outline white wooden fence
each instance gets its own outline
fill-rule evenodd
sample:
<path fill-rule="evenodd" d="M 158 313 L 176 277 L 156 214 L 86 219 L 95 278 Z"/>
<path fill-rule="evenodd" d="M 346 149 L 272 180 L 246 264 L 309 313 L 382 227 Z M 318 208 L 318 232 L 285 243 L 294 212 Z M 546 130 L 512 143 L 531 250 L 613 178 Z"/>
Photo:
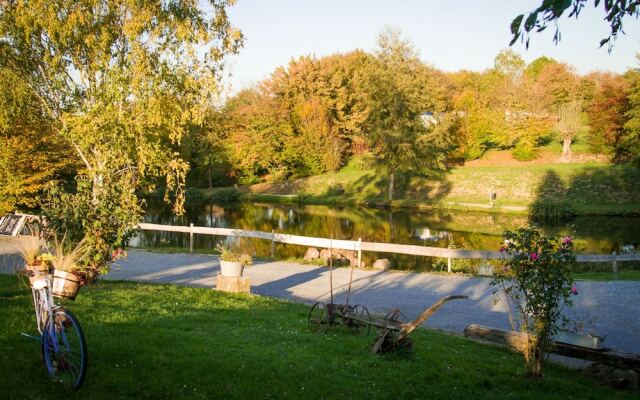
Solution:
<path fill-rule="evenodd" d="M 274 256 L 275 243 L 281 243 L 331 249 L 349 250 L 357 252 L 358 260 L 358 265 L 361 265 L 361 255 L 363 251 L 444 258 L 448 259 L 448 269 L 451 273 L 451 259 L 467 259 L 497 260 L 507 258 L 503 253 L 496 251 L 454 249 L 401 244 L 373 242 L 365 242 L 360 239 L 356 240 L 340 240 L 324 238 L 303 236 L 282 233 L 257 231 L 229 228 L 217 228 L 193 226 L 178 226 L 147 223 L 140 223 L 138 227 L 142 230 L 190 233 L 190 251 L 193 251 L 193 234 L 242 237 L 262 239 L 271 241 L 271 252 Z M 577 261 L 582 263 L 597 262 L 611 262 L 614 275 L 617 277 L 617 263 L 625 261 L 640 261 L 640 253 L 620 254 L 613 253 L 596 255 L 578 254 Z"/>

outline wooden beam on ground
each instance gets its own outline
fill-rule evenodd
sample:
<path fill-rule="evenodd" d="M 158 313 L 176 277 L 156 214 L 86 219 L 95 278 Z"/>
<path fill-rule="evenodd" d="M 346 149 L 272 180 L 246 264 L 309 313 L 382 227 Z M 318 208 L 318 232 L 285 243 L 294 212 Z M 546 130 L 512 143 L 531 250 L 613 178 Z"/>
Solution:
<path fill-rule="evenodd" d="M 640 354 L 618 352 L 610 349 L 601 349 L 599 350 L 578 346 L 563 343 L 553 342 L 551 353 L 564 356 L 596 362 L 624 369 L 632 369 L 640 372 Z M 466 327 L 464 331 L 465 336 L 474 339 L 507 346 L 512 349 L 521 352 L 523 351 L 527 340 L 527 335 L 523 333 L 505 330 L 473 324 Z"/>

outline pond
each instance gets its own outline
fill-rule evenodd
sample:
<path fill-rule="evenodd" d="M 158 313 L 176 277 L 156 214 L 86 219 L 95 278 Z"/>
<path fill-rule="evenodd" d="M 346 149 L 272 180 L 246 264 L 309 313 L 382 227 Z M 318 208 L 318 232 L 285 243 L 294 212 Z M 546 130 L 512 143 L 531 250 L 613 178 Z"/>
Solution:
<path fill-rule="evenodd" d="M 497 250 L 502 242 L 502 231 L 528 225 L 528 217 L 521 215 L 440 211 L 421 211 L 410 209 L 378 209 L 374 208 L 284 204 L 242 203 L 230 205 L 209 204 L 188 208 L 185 216 L 174 216 L 165 205 L 149 205 L 144 222 L 184 226 L 192 223 L 196 226 L 231 228 L 282 233 L 329 238 L 381 242 L 427 246 L 485 250 Z M 640 217 L 611 217 L 583 216 L 563 224 L 541 227 L 546 234 L 575 236 L 578 253 L 609 254 L 613 251 L 620 251 L 622 245 L 634 245 L 637 250 L 640 239 Z M 214 249 L 218 242 L 224 241 L 231 246 L 259 257 L 268 257 L 270 253 L 270 242 L 265 240 L 199 235 L 194 235 L 194 247 L 201 249 Z M 363 260 L 370 266 L 376 258 L 386 258 L 390 260 L 393 268 L 401 270 L 430 271 L 446 269 L 446 260 L 390 254 L 363 253 Z M 145 248 L 176 247 L 189 248 L 189 235 L 182 233 L 142 231 L 130 241 L 132 246 Z M 305 256 L 306 247 L 292 245 L 276 244 L 276 258 L 283 259 Z M 457 260 L 453 267 L 462 270 L 470 268 L 468 260 Z"/>

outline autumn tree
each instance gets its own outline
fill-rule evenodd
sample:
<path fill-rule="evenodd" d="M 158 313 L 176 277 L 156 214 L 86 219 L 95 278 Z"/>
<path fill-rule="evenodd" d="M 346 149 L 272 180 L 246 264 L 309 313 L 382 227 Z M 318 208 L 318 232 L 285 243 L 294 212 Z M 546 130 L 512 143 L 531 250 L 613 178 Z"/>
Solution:
<path fill-rule="evenodd" d="M 569 102 L 561 104 L 558 108 L 558 121 L 556 124 L 555 129 L 559 132 L 563 144 L 562 149 L 562 162 L 569 162 L 571 158 L 571 144 L 582 124 L 581 118 L 582 104 L 578 101 L 574 100 Z"/>
<path fill-rule="evenodd" d="M 294 145 L 294 135 L 286 106 L 275 97 L 271 96 L 268 88 L 262 84 L 255 88 L 243 90 L 235 96 L 228 100 L 223 111 L 227 117 L 225 148 L 230 160 L 235 178 L 242 184 L 249 184 L 258 183 L 263 176 L 269 175 L 271 180 L 282 180 L 290 176 L 297 162 L 297 150 Z"/>
<path fill-rule="evenodd" d="M 629 109 L 629 81 L 620 75 L 608 73 L 596 73 L 590 75 L 589 79 L 594 83 L 594 97 L 587 111 L 589 118 L 590 130 L 588 135 L 591 151 L 607 155 L 612 161 L 621 161 L 624 157 L 624 142 L 626 114 Z"/>
<path fill-rule="evenodd" d="M 4 68 L 0 70 L 0 141 L 2 145 L 0 149 L 0 214 L 11 212 L 18 208 L 37 208 L 37 199 L 50 180 L 63 178 L 73 174 L 79 165 L 73 162 L 72 154 L 63 141 L 52 129 L 51 121 L 43 111 L 38 100 L 27 86 L 9 69 Z"/>
<path fill-rule="evenodd" d="M 75 153 L 83 165 L 82 173 L 90 184 L 90 209 L 120 205 L 109 195 L 125 199 L 118 214 L 112 214 L 113 224 L 108 230 L 99 219 L 82 223 L 79 234 L 91 233 L 95 263 L 103 263 L 108 256 L 113 240 L 124 241 L 122 232 L 132 229 L 141 210 L 135 196 L 136 190 L 150 188 L 160 176 L 165 178 L 165 199 L 174 194 L 176 212 L 182 212 L 184 179 L 189 165 L 178 156 L 179 144 L 190 125 L 199 123 L 219 92 L 218 81 L 223 56 L 238 50 L 243 36 L 229 25 L 226 10 L 233 0 L 212 0 L 204 4 L 195 0 L 156 2 L 90 0 L 55 2 L 37 0 L 28 2 L 14 1 L 0 3 L 0 66 L 9 69 L 37 98 L 53 129 Z M 49 215 L 52 223 L 64 225 L 63 210 L 57 215 Z M 120 233 L 111 235 L 107 233 L 110 228 Z M 84 202 L 86 197 L 76 197 L 75 201 Z M 103 212 L 88 213 L 99 218 Z"/>
<path fill-rule="evenodd" d="M 368 107 L 363 86 L 366 79 L 366 69 L 373 57 L 359 50 L 345 54 L 337 54 L 319 59 L 312 57 L 302 57 L 289 63 L 287 68 L 280 68 L 275 71 L 268 84 L 273 94 L 285 103 L 290 113 L 294 131 L 303 144 L 315 141 L 320 147 L 304 152 L 310 157 L 308 164 L 319 173 L 336 171 L 343 164 L 346 157 L 351 154 L 351 144 L 357 137 L 362 135 L 364 125 L 368 115 Z M 312 115 L 315 127 L 310 129 L 309 122 Z"/>

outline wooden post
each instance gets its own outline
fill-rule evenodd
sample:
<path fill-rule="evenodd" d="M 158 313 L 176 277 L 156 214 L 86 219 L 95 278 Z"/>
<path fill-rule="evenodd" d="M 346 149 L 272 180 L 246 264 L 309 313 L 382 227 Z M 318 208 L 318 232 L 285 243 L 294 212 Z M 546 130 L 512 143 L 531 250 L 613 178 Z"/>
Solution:
<path fill-rule="evenodd" d="M 616 280 L 618 280 L 618 270 L 616 256 L 617 255 L 616 251 L 613 251 L 612 253 L 613 257 L 612 268 L 615 281 Z"/>
<path fill-rule="evenodd" d="M 270 250 L 271 258 L 274 259 L 275 259 L 275 233 L 274 229 L 272 229 L 271 234 L 271 245 Z"/>
<path fill-rule="evenodd" d="M 190 223 L 189 236 L 189 243 L 190 253 L 194 252 L 193 251 L 193 225 L 194 227 L 193 223 Z"/>
<path fill-rule="evenodd" d="M 361 251 L 362 245 L 362 239 L 360 238 L 358 238 L 358 242 L 357 259 L 357 264 L 358 268 L 361 268 L 362 266 L 362 249 Z"/>
<path fill-rule="evenodd" d="M 449 258 L 447 258 L 447 272 L 450 273 L 452 272 L 452 260 L 449 256 Z"/>

